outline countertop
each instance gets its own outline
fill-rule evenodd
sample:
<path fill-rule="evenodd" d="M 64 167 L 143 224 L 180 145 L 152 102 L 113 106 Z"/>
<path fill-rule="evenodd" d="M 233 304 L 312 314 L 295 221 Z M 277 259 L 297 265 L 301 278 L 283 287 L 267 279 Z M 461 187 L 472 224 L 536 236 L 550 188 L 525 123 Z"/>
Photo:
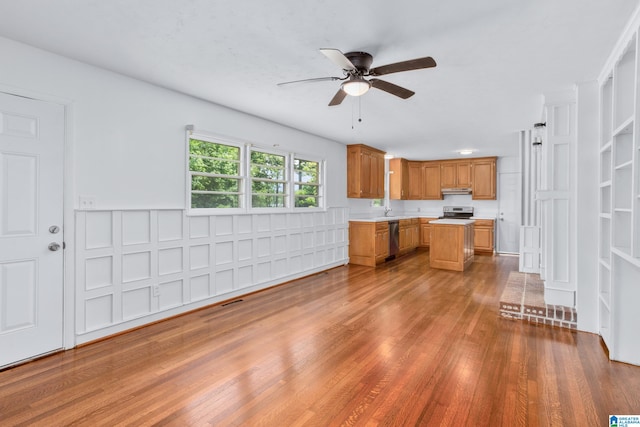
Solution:
<path fill-rule="evenodd" d="M 430 221 L 429 224 L 450 225 L 466 225 L 475 223 L 475 220 L 471 219 L 467 220 L 459 219 L 437 219 L 439 220 Z"/>
<path fill-rule="evenodd" d="M 438 218 L 438 215 L 400 215 L 396 216 L 384 216 L 368 218 L 350 218 L 349 221 L 360 222 L 376 222 L 395 221 L 403 219 L 428 218 Z M 474 216 L 469 219 L 474 220 L 480 219 L 485 220 L 496 220 L 496 217 Z M 464 220 L 452 220 L 455 221 L 466 221 Z"/>

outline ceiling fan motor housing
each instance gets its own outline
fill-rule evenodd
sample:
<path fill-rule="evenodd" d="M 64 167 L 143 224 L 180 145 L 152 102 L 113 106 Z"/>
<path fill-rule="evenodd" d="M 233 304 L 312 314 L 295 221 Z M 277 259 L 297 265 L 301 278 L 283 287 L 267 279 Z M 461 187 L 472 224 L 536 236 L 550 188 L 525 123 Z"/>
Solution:
<path fill-rule="evenodd" d="M 350 52 L 343 55 L 347 57 L 360 73 L 367 73 L 369 70 L 373 60 L 373 56 L 368 53 L 364 52 Z"/>

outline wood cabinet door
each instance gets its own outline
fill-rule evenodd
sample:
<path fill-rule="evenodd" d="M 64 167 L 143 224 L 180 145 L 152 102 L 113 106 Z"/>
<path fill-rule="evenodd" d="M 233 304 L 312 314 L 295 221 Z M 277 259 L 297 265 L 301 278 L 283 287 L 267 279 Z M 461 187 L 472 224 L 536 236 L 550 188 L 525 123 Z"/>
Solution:
<path fill-rule="evenodd" d="M 384 176 L 385 170 L 384 159 L 384 155 L 379 153 L 371 153 L 371 184 L 372 198 L 384 198 Z"/>
<path fill-rule="evenodd" d="M 389 168 L 390 172 L 389 179 L 389 198 L 396 200 L 403 200 L 408 197 L 409 183 L 408 161 L 406 159 L 394 158 L 389 161 Z"/>
<path fill-rule="evenodd" d="M 420 229 L 418 224 L 412 224 L 411 229 L 412 241 L 411 248 L 413 249 L 417 248 L 420 244 Z"/>
<path fill-rule="evenodd" d="M 372 198 L 372 156 L 370 151 L 363 149 L 361 151 L 360 176 L 360 197 L 365 198 Z"/>
<path fill-rule="evenodd" d="M 359 147 L 349 146 L 347 149 L 347 198 L 357 198 L 361 197 L 361 185 L 360 187 L 361 179 L 361 151 Z"/>
<path fill-rule="evenodd" d="M 472 165 L 473 178 L 472 183 L 472 199 L 477 200 L 496 200 L 496 163 L 495 159 L 489 159 L 487 160 L 482 160 L 474 161 Z"/>
<path fill-rule="evenodd" d="M 441 188 L 455 188 L 457 184 L 457 167 L 456 163 L 446 162 L 442 162 L 440 165 L 440 184 Z"/>
<path fill-rule="evenodd" d="M 494 241 L 493 236 L 493 228 L 487 227 L 475 227 L 474 236 L 474 250 L 488 252 L 493 252 Z"/>
<path fill-rule="evenodd" d="M 408 162 L 408 183 L 409 185 L 407 198 L 411 200 L 421 200 L 423 197 L 423 175 L 422 162 Z"/>
<path fill-rule="evenodd" d="M 464 162 L 460 162 L 456 163 L 456 173 L 457 179 L 456 186 L 459 188 L 471 188 L 471 162 L 466 161 Z"/>
<path fill-rule="evenodd" d="M 442 199 L 441 184 L 441 170 L 439 162 L 423 162 L 423 199 L 433 200 L 434 199 Z"/>
<path fill-rule="evenodd" d="M 420 246 L 427 247 L 430 245 L 430 234 L 431 226 L 428 224 L 421 224 L 420 227 Z"/>
<path fill-rule="evenodd" d="M 389 244 L 389 234 L 388 230 L 377 230 L 375 236 L 375 256 L 376 260 L 383 259 L 388 256 Z"/>

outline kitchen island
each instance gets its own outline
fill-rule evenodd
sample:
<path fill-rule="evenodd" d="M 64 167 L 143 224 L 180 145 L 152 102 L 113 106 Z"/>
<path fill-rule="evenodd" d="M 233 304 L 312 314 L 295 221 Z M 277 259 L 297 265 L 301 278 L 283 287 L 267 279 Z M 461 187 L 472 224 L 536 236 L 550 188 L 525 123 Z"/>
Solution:
<path fill-rule="evenodd" d="M 429 222 L 430 228 L 430 266 L 433 268 L 463 271 L 474 261 L 474 220 L 448 219 L 441 219 Z"/>

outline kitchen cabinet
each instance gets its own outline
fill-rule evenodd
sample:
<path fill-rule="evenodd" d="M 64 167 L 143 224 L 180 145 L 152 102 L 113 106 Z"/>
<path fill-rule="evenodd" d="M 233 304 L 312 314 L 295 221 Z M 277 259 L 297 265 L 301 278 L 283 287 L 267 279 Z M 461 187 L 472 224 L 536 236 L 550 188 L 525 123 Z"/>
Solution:
<path fill-rule="evenodd" d="M 375 264 L 383 263 L 389 255 L 389 226 L 387 222 L 376 222 L 375 239 Z"/>
<path fill-rule="evenodd" d="M 351 264 L 363 265 L 373 267 L 385 261 L 388 256 L 389 244 L 389 227 L 388 222 L 384 221 L 378 222 L 372 222 L 350 221 L 349 226 L 349 256 Z"/>
<path fill-rule="evenodd" d="M 460 223 L 453 224 L 445 220 L 431 222 L 430 263 L 430 267 L 458 271 L 463 271 L 473 263 L 474 259 L 473 241 L 474 237 L 474 225 L 473 221 L 466 221 L 458 220 Z"/>
<path fill-rule="evenodd" d="M 474 224 L 474 253 L 487 253 L 492 254 L 494 251 L 494 233 L 495 221 L 487 219 L 477 219 Z"/>
<path fill-rule="evenodd" d="M 416 249 L 419 244 L 419 220 L 417 217 L 412 219 L 403 219 L 399 221 L 399 254 L 402 255 Z"/>
<path fill-rule="evenodd" d="M 438 219 L 434 217 L 432 218 L 419 218 L 419 229 L 420 227 L 419 236 L 420 240 L 419 243 L 419 247 L 428 248 L 430 245 L 430 232 L 431 228 L 429 222 Z"/>
<path fill-rule="evenodd" d="M 423 200 L 439 200 L 443 198 L 441 190 L 441 173 L 440 162 L 436 161 L 424 161 L 423 164 Z"/>
<path fill-rule="evenodd" d="M 440 165 L 438 161 L 408 161 L 408 185 L 409 189 L 407 199 L 414 200 L 438 200 L 442 198 L 440 179 Z"/>
<path fill-rule="evenodd" d="M 347 197 L 352 198 L 364 198 L 375 199 L 384 198 L 384 156 L 385 152 L 362 144 L 347 145 Z"/>
<path fill-rule="evenodd" d="M 439 162 L 441 170 L 441 177 L 440 188 L 471 188 L 471 163 L 469 160 L 459 161 L 444 160 Z"/>
<path fill-rule="evenodd" d="M 421 200 L 423 193 L 423 162 L 417 161 L 407 161 L 408 181 L 408 192 L 407 199 L 412 200 Z"/>
<path fill-rule="evenodd" d="M 477 200 L 496 200 L 496 157 L 488 157 L 486 158 L 478 158 L 472 159 L 471 167 L 472 173 L 472 199 Z"/>
<path fill-rule="evenodd" d="M 390 199 L 399 200 L 404 200 L 409 198 L 409 178 L 408 161 L 405 159 L 399 158 L 389 159 L 389 195 Z"/>

